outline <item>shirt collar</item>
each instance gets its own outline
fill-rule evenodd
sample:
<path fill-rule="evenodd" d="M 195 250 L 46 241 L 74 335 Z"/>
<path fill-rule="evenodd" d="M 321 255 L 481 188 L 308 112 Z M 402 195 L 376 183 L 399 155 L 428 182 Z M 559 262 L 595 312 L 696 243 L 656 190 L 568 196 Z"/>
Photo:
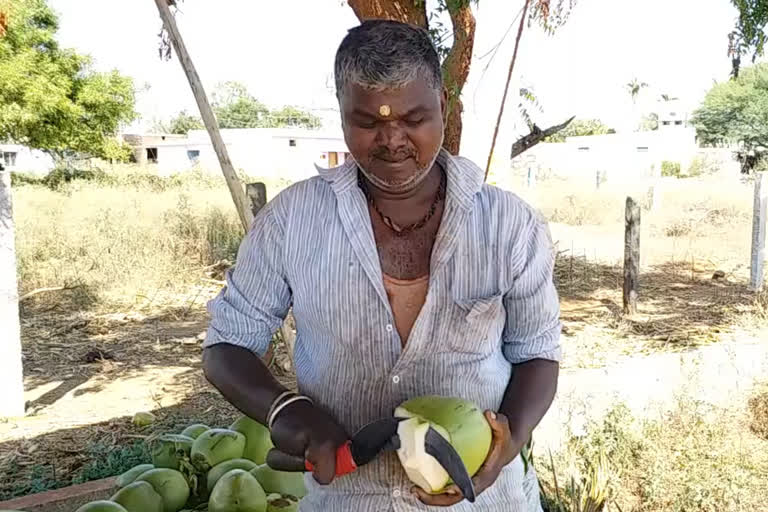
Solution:
<path fill-rule="evenodd" d="M 484 173 L 479 167 L 466 158 L 453 156 L 442 147 L 436 160 L 443 168 L 447 175 L 447 201 L 455 203 L 461 209 L 471 206 L 474 195 L 481 190 L 484 180 Z M 330 183 L 337 196 L 341 197 L 357 186 L 357 166 L 355 161 L 351 156 L 340 166 L 329 168 L 316 167 L 319 174 L 324 180 Z"/>

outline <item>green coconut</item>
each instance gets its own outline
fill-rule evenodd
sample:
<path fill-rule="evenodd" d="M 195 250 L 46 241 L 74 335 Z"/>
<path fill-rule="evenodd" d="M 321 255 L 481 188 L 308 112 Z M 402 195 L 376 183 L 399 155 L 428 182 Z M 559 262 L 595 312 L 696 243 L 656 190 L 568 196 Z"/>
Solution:
<path fill-rule="evenodd" d="M 202 424 L 192 424 L 185 428 L 180 434 L 194 439 L 196 439 L 201 434 L 206 431 L 211 429 L 209 426 Z"/>
<path fill-rule="evenodd" d="M 411 481 L 426 491 L 432 493 L 438 493 L 451 483 L 449 475 L 436 459 L 425 452 L 425 437 L 430 426 L 450 443 L 457 452 L 464 464 L 470 476 L 474 476 L 485 461 L 490 450 L 492 441 L 492 431 L 482 411 L 472 402 L 455 397 L 423 396 L 405 402 L 394 411 L 397 418 L 408 418 L 399 424 L 398 430 L 401 446 L 397 453 L 404 470 Z"/>
<path fill-rule="evenodd" d="M 165 434 L 151 441 L 151 452 L 153 465 L 157 468 L 179 469 L 181 460 L 189 457 L 194 440 L 187 436 L 175 434 Z"/>
<path fill-rule="evenodd" d="M 256 468 L 257 466 L 254 462 L 245 458 L 241 458 L 237 459 L 233 459 L 222 462 L 211 468 L 207 475 L 207 483 L 208 491 L 211 492 L 217 481 L 226 473 L 234 469 L 241 469 L 246 471 L 250 471 Z"/>
<path fill-rule="evenodd" d="M 209 499 L 208 512 L 266 512 L 267 508 L 266 494 L 254 476 L 245 470 L 235 469 L 223 475 L 215 485 Z"/>
<path fill-rule="evenodd" d="M 183 475 L 177 470 L 164 468 L 159 468 L 147 471 L 138 477 L 136 481 L 144 481 L 150 484 L 153 488 L 162 498 L 164 512 L 177 512 L 183 508 L 190 496 L 190 489 L 187 481 Z"/>
<path fill-rule="evenodd" d="M 230 430 L 239 432 L 246 437 L 246 445 L 243 456 L 244 458 L 249 459 L 259 465 L 265 463 L 267 454 L 274 446 L 271 439 L 271 435 L 268 428 L 247 416 L 243 415 L 230 426 Z"/>
<path fill-rule="evenodd" d="M 200 470 L 207 472 L 214 466 L 224 461 L 232 459 L 242 458 L 246 443 L 245 435 L 228 429 L 211 429 L 202 433 L 198 438 L 194 440 L 191 451 L 191 460 L 194 466 Z"/>
<path fill-rule="evenodd" d="M 274 493 L 267 496 L 267 508 L 266 512 L 298 512 L 299 508 L 299 500 L 293 496 L 288 495 L 284 496 Z"/>
<path fill-rule="evenodd" d="M 285 472 L 274 470 L 266 464 L 264 464 L 252 470 L 250 474 L 253 474 L 267 493 L 275 493 L 283 495 L 290 495 L 299 498 L 304 497 L 307 493 L 304 481 L 304 473 L 300 472 Z"/>
<path fill-rule="evenodd" d="M 150 483 L 143 481 L 135 481 L 115 493 L 110 500 L 123 506 L 127 512 L 164 512 L 163 505 L 163 499 L 154 489 Z"/>
<path fill-rule="evenodd" d="M 117 477 L 116 481 L 116 485 L 121 488 L 133 482 L 141 475 L 146 472 L 155 468 L 153 464 L 141 464 L 134 467 Z"/>
<path fill-rule="evenodd" d="M 156 421 L 156 416 L 150 412 L 138 412 L 133 416 L 132 421 L 136 426 L 141 427 L 145 427 L 152 424 Z"/>
<path fill-rule="evenodd" d="M 125 507 L 119 504 L 112 501 L 102 500 L 91 502 L 86 504 L 77 509 L 76 512 L 127 512 Z"/>

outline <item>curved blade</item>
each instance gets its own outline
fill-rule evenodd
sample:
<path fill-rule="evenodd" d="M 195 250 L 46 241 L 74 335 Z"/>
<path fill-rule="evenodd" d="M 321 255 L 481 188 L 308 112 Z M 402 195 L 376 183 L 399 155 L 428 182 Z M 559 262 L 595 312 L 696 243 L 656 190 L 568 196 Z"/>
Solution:
<path fill-rule="evenodd" d="M 351 449 L 355 463 L 359 466 L 366 464 L 375 458 L 380 452 L 388 450 L 396 450 L 399 446 L 399 439 L 397 435 L 398 424 L 404 419 L 392 417 L 378 420 L 364 426 L 352 436 L 352 444 Z"/>
<path fill-rule="evenodd" d="M 476 496 L 473 483 L 460 457 L 454 448 L 436 431 L 430 427 L 425 438 L 425 452 L 435 458 L 446 471 L 451 479 L 460 489 L 465 499 L 474 504 Z"/>

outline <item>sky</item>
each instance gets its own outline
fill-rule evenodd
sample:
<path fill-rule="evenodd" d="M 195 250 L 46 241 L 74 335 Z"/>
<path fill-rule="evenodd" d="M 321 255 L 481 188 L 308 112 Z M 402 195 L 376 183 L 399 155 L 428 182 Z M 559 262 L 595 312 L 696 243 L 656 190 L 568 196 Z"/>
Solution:
<path fill-rule="evenodd" d="M 714 82 L 728 79 L 727 36 L 734 24 L 736 12 L 729 0 L 579 0 L 567 24 L 551 36 L 534 26 L 524 33 L 500 137 L 510 142 L 526 131 L 516 114 L 519 87 L 532 87 L 544 111 L 535 113 L 534 119 L 542 128 L 573 116 L 599 119 L 612 126 L 624 125 L 634 109 L 625 85 L 634 78 L 649 84 L 635 109 L 650 110 L 662 92 L 677 97 L 694 109 Z M 332 82 L 333 56 L 346 31 L 358 22 L 344 0 L 275 0 L 268 2 L 248 0 L 185 0 L 177 17 L 180 30 L 209 94 L 217 82 L 234 80 L 244 83 L 255 97 L 274 107 L 290 104 L 313 109 L 336 108 Z M 138 107 L 142 120 L 134 128 L 151 125 L 155 119 L 166 119 L 182 109 L 196 112 L 196 104 L 178 60 L 162 61 L 158 56 L 160 21 L 153 0 L 49 0 L 60 16 L 59 41 L 93 57 L 97 70 L 117 69 L 133 77 L 140 89 Z M 461 151 L 478 156 L 487 154 L 513 50 L 517 16 L 523 0 L 481 0 L 476 10 L 477 29 L 471 73 L 463 94 L 465 133 Z M 492 60 L 487 53 L 501 43 Z"/>

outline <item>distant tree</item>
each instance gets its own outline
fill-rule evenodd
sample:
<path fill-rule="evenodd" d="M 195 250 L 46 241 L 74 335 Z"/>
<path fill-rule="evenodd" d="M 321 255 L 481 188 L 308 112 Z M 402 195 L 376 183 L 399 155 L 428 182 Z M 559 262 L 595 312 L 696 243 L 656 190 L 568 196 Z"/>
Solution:
<path fill-rule="evenodd" d="M 247 89 L 243 84 L 236 82 L 225 82 L 217 87 L 212 96 L 212 106 L 221 128 L 268 128 L 291 127 L 318 128 L 322 125 L 319 117 L 295 107 L 287 106 L 273 111 L 249 93 Z"/>
<path fill-rule="evenodd" d="M 590 119 L 582 120 L 576 119 L 561 131 L 545 139 L 545 142 L 554 142 L 558 143 L 565 142 L 567 137 L 582 136 L 587 136 L 609 134 L 615 133 L 615 131 L 604 124 L 600 120 L 594 119 Z"/>
<path fill-rule="evenodd" d="M 658 130 L 659 126 L 659 115 L 655 113 L 651 113 L 644 116 L 641 120 L 639 126 L 639 131 L 653 131 Z"/>
<path fill-rule="evenodd" d="M 692 123 L 695 127 L 700 142 L 708 145 L 737 144 L 741 147 L 744 154 L 753 154 L 763 152 L 768 148 L 768 64 L 759 64 L 752 67 L 744 68 L 736 79 L 717 84 L 708 92 L 701 106 L 693 114 Z"/>
<path fill-rule="evenodd" d="M 758 57 L 763 55 L 767 37 L 766 30 L 768 23 L 768 0 L 731 0 L 739 12 L 735 28 L 729 35 L 728 55 L 732 60 L 732 78 L 738 78 L 741 66 L 742 57 L 752 54 L 751 60 L 753 64 Z"/>
<path fill-rule="evenodd" d="M 55 38 L 58 27 L 58 18 L 45 0 L 0 0 L 0 123 L 0 140 L 11 141 L 46 151 L 58 158 L 77 153 L 113 159 L 116 146 L 114 138 L 120 127 L 136 118 L 134 85 L 131 79 L 116 72 L 97 73 L 92 70 L 90 59 L 71 50 L 61 48 Z"/>
<path fill-rule="evenodd" d="M 167 132 L 173 134 L 186 134 L 192 130 L 198 130 L 205 129 L 202 120 L 197 116 L 190 114 L 185 110 L 183 110 L 176 115 L 168 124 L 168 128 Z"/>
<path fill-rule="evenodd" d="M 636 103 L 638 97 L 642 89 L 646 88 L 650 85 L 644 82 L 639 82 L 637 78 L 634 78 L 633 80 L 626 84 L 626 88 L 631 97 L 633 104 Z"/>

